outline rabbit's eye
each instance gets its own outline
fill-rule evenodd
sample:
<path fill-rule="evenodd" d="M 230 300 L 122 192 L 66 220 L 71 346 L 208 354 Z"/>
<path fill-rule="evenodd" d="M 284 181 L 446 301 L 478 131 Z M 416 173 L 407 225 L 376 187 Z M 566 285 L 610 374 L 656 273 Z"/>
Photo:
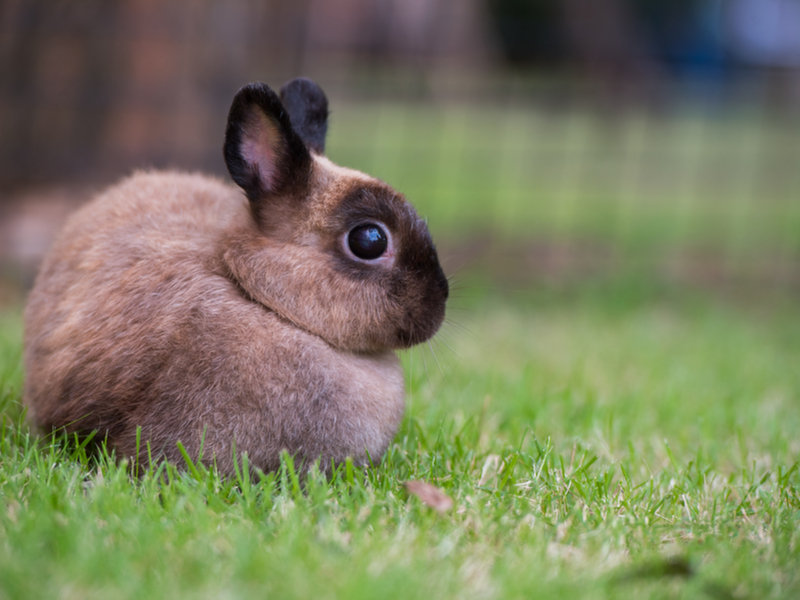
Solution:
<path fill-rule="evenodd" d="M 356 227 L 349 232 L 347 240 L 349 248 L 356 257 L 365 260 L 373 260 L 382 256 L 387 249 L 388 239 L 384 230 L 379 226 L 375 224 L 365 224 Z"/>

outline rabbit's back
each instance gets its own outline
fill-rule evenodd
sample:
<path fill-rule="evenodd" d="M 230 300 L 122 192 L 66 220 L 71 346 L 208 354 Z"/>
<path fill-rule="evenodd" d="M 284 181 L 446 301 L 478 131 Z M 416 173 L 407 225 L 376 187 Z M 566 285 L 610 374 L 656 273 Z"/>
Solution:
<path fill-rule="evenodd" d="M 26 308 L 26 402 L 39 426 L 78 432 L 102 431 L 122 455 L 135 453 L 136 428 L 141 426 L 141 439 L 150 442 L 152 454 L 178 460 L 177 439 L 196 457 L 203 439 L 205 457 L 214 456 L 221 468 L 230 473 L 233 451 L 247 451 L 256 467 L 272 469 L 281 448 L 303 457 L 340 460 L 349 455 L 363 460 L 367 454 L 380 456 L 393 435 L 403 411 L 403 381 L 399 363 L 391 351 L 366 355 L 340 352 L 316 336 L 299 329 L 248 297 L 229 277 L 222 260 L 224 235 L 249 220 L 248 204 L 239 191 L 212 178 L 176 173 L 138 173 L 107 192 L 74 214 L 47 257 Z"/>

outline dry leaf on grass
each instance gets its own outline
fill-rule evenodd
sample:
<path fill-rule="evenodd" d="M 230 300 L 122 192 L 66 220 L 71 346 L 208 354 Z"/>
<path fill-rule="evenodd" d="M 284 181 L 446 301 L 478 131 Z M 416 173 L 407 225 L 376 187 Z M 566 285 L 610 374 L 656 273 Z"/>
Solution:
<path fill-rule="evenodd" d="M 443 491 L 439 488 L 423 481 L 416 480 L 405 482 L 405 486 L 408 492 L 418 497 L 424 503 L 440 513 L 445 513 L 453 507 L 453 500 Z"/>

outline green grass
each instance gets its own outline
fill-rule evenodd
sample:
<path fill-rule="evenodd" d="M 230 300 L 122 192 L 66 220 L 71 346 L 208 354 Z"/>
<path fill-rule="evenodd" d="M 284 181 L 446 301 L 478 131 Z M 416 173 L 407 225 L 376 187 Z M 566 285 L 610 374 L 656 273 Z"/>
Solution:
<path fill-rule="evenodd" d="M 577 110 L 335 104 L 328 154 L 337 162 L 373 173 L 402 189 L 428 218 L 435 239 L 459 243 L 487 234 L 521 252 L 538 242 L 582 243 L 638 265 L 602 281 L 584 279 L 572 288 L 532 286 L 531 273 L 559 281 L 560 273 L 521 272 L 508 253 L 492 254 L 481 267 L 490 284 L 467 272 L 449 307 L 449 321 L 431 349 L 424 346 L 403 355 L 408 384 L 407 415 L 381 465 L 363 471 L 344 464 L 329 481 L 314 471 L 303 481 L 288 458 L 279 473 L 224 481 L 200 464 L 186 471 L 165 464 L 133 479 L 129 466 L 105 455 L 95 460 L 71 444 L 31 436 L 22 415 L 21 322 L 20 310 L 0 309 L 0 600 L 42 598 L 576 598 L 794 598 L 800 595 L 800 311 L 790 285 L 748 290 L 741 296 L 666 285 L 662 261 L 683 252 L 701 257 L 697 274 L 713 276 L 718 264 L 747 263 L 790 279 L 800 254 L 800 179 L 797 123 L 750 115 L 632 114 L 619 119 Z M 455 508 L 441 515 L 406 492 L 403 483 L 414 478 L 434 483 L 453 498 Z M 524 281 L 517 292 L 490 289 L 498 281 Z"/>
<path fill-rule="evenodd" d="M 4 417 L 0 441 L 0 598 L 418 598 L 793 598 L 800 594 L 800 433 L 800 311 L 790 301 L 745 305 L 693 294 L 667 295 L 637 287 L 608 285 L 562 293 L 481 291 L 465 286 L 439 343 L 404 355 L 409 384 L 408 415 L 381 466 L 365 470 L 342 466 L 330 482 L 313 472 L 304 483 L 287 460 L 279 474 L 223 481 L 203 468 L 183 473 L 165 465 L 133 480 L 127 467 L 106 458 L 89 460 L 79 448 L 34 439 L 21 423 L 18 402 L 22 383 L 19 313 L 6 310 L 0 324 L 0 382 Z M 413 478 L 435 483 L 455 500 L 455 508 L 441 515 L 406 493 L 402 483 Z"/>

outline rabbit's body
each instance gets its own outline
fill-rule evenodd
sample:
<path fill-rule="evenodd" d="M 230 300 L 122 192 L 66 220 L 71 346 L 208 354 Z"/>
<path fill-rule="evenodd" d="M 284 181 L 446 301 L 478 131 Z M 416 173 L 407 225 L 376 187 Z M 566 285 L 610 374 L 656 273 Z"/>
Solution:
<path fill-rule="evenodd" d="M 26 310 L 26 399 L 35 422 L 45 429 L 84 433 L 96 429 L 123 456 L 135 455 L 137 427 L 141 428 L 140 460 L 147 456 L 146 441 L 153 455 L 179 460 L 178 440 L 192 455 L 214 460 L 223 472 L 233 472 L 234 451 L 248 453 L 251 464 L 265 470 L 276 468 L 282 448 L 306 462 L 321 459 L 325 465 L 351 456 L 360 463 L 381 457 L 402 418 L 404 398 L 403 373 L 394 351 L 432 336 L 443 318 L 447 287 L 425 227 L 407 203 L 386 185 L 359 172 L 335 166 L 317 152 L 302 157 L 301 180 L 288 166 L 293 149 L 277 148 L 277 159 L 247 171 L 248 179 L 231 168 L 230 143 L 226 142 L 229 167 L 248 198 L 235 188 L 206 176 L 175 173 L 138 173 L 107 191 L 72 216 L 44 263 Z M 267 111 L 266 131 L 245 118 L 241 157 L 256 164 L 285 124 Z M 386 222 L 389 244 L 376 259 L 367 239 L 367 260 L 352 256 L 352 237 Z M 256 192 L 248 188 L 254 171 L 262 177 Z"/>

